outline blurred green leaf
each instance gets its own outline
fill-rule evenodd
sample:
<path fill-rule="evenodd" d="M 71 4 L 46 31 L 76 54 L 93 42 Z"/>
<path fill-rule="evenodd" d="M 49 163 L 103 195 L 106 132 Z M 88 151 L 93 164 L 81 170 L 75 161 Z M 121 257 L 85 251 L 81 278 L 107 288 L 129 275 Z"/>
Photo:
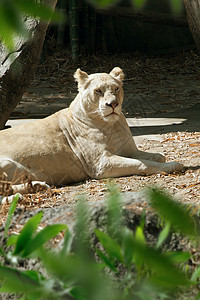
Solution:
<path fill-rule="evenodd" d="M 124 260 L 127 267 L 131 268 L 133 259 L 134 249 L 134 239 L 133 234 L 131 230 L 127 228 L 124 228 L 122 231 L 122 248 Z"/>
<path fill-rule="evenodd" d="M 0 3 L 0 39 L 7 47 L 10 51 L 13 50 L 14 46 L 14 39 L 16 35 L 21 35 L 27 37 L 28 33 L 23 22 L 22 17 L 20 13 L 13 4 L 12 1 L 8 0 L 2 0 Z"/>
<path fill-rule="evenodd" d="M 172 278 L 171 279 L 168 273 L 167 274 L 163 274 L 159 275 L 160 274 L 153 275 L 148 279 L 149 283 L 150 283 L 158 287 L 166 290 L 170 293 L 170 290 L 176 290 L 180 288 L 180 287 L 184 288 L 189 286 L 191 283 L 188 281 L 182 279 L 184 278 L 179 279 L 174 277 Z"/>
<path fill-rule="evenodd" d="M 3 256 L 5 255 L 3 248 L 0 247 L 0 255 L 4 255 Z"/>
<path fill-rule="evenodd" d="M 61 251 L 61 255 L 65 255 L 69 253 L 70 252 L 73 239 L 73 237 L 70 231 L 69 230 L 68 226 L 67 225 L 65 231 L 64 242 L 63 247 Z"/>
<path fill-rule="evenodd" d="M 138 244 L 145 248 L 146 246 L 146 242 L 143 230 L 144 230 L 144 215 L 141 219 L 140 226 L 137 226 L 135 233 L 134 239 L 134 243 Z M 143 258 L 139 255 L 138 257 L 137 252 L 136 250 L 133 255 L 133 259 L 138 269 L 139 268 L 143 265 Z"/>
<path fill-rule="evenodd" d="M 96 6 L 100 7 L 101 8 L 106 8 L 115 4 L 120 0 L 89 0 L 89 2 Z"/>
<path fill-rule="evenodd" d="M 139 291 L 136 291 L 134 294 L 137 296 L 139 296 L 135 299 L 142 300 L 172 300 L 172 298 L 169 298 L 169 293 L 168 295 L 167 290 L 160 289 L 154 285 L 149 283 L 148 281 L 145 281 L 141 283 Z M 174 298 L 173 300 L 175 300 Z M 189 300 L 188 298 L 187 300 Z"/>
<path fill-rule="evenodd" d="M 5 44 L 9 51 L 12 51 L 14 48 L 14 33 L 10 28 L 6 26 L 6 23 L 4 23 L 2 18 L 1 17 L 1 12 L 0 13 L 0 29 L 1 27 L 0 34 L 0 41 L 1 41 Z M 1 6 L 0 9 L 1 10 Z"/>
<path fill-rule="evenodd" d="M 70 294 L 77 300 L 88 300 L 85 289 L 79 286 L 74 287 L 72 290 L 71 288 Z"/>
<path fill-rule="evenodd" d="M 22 16 L 20 12 L 16 7 L 13 2 L 14 1 L 8 0 L 6 0 L 1 1 L 1 7 L 0 5 L 1 11 L 1 16 L 5 24 L 12 30 L 18 34 L 21 33 L 25 34 L 26 30 L 24 23 L 22 21 Z"/>
<path fill-rule="evenodd" d="M 199 277 L 200 279 L 200 267 L 198 267 L 192 274 L 191 278 L 191 282 L 196 282 Z"/>
<path fill-rule="evenodd" d="M 107 265 L 105 266 L 108 266 L 112 271 L 117 272 L 117 271 L 112 261 L 100 250 L 96 248 L 95 250 L 100 259 Z"/>
<path fill-rule="evenodd" d="M 22 272 L 30 278 L 34 280 L 39 283 L 41 280 L 42 278 L 42 280 L 46 279 L 38 272 L 33 270 L 25 270 L 27 271 Z"/>
<path fill-rule="evenodd" d="M 7 246 L 10 246 L 15 245 L 19 236 L 20 235 L 15 235 L 17 234 L 13 235 L 12 235 L 8 237 L 7 241 L 6 245 L 7 243 Z"/>
<path fill-rule="evenodd" d="M 171 223 L 172 227 L 173 226 L 182 233 L 191 237 L 193 237 L 198 236 L 197 225 L 197 224 L 194 219 L 191 215 L 186 209 L 184 206 L 177 202 L 167 195 L 155 189 L 151 189 L 148 194 L 149 194 L 151 206 L 155 209 L 160 216 L 162 218 L 167 221 Z"/>
<path fill-rule="evenodd" d="M 39 224 L 40 224 L 43 214 L 43 212 L 41 212 L 29 219 L 23 228 L 17 240 L 14 252 L 14 253 L 12 254 L 17 255 L 24 250 L 31 240 L 34 233 L 37 229 Z"/>
<path fill-rule="evenodd" d="M 134 246 L 134 250 L 137 256 L 141 258 L 145 264 L 149 267 L 152 273 L 155 274 L 154 276 L 151 276 L 151 280 L 159 286 L 159 285 L 170 288 L 171 287 L 176 287 L 180 286 L 189 285 L 190 283 L 185 274 L 179 269 L 175 266 L 173 264 L 169 257 L 167 257 L 158 250 L 154 248 L 149 247 L 145 247 L 139 243 L 135 243 Z M 157 273 L 158 275 L 157 277 L 156 275 Z"/>
<path fill-rule="evenodd" d="M 115 239 L 120 240 L 122 223 L 123 223 L 123 217 L 121 203 L 121 194 L 120 194 L 118 189 L 117 186 L 111 185 L 108 187 L 109 195 L 107 201 L 107 231 L 110 237 L 111 237 Z"/>
<path fill-rule="evenodd" d="M 34 0 L 0 0 L 0 39 L 8 49 L 10 51 L 14 50 L 16 35 L 27 39 L 29 36 L 29 32 L 25 24 L 24 20 L 25 15 L 36 18 L 37 17 L 43 20 L 52 20 L 56 22 L 60 22 L 64 21 L 64 16 L 56 11 L 54 11 L 48 6 L 44 4 L 38 2 Z"/>
<path fill-rule="evenodd" d="M 38 233 L 36 235 L 33 239 L 29 241 L 29 242 L 24 249 L 22 255 L 24 257 L 28 256 L 35 251 L 41 247 L 51 239 L 57 235 L 57 234 L 66 229 L 67 226 L 66 225 L 58 224 L 55 224 L 47 226 Z"/>
<path fill-rule="evenodd" d="M 135 244 L 135 242 L 141 245 L 141 247 L 144 247 L 144 249 L 146 245 L 143 232 L 141 227 L 139 225 L 136 230 L 134 242 Z M 135 264 L 137 267 L 138 268 L 139 268 L 143 265 L 144 261 L 143 257 L 140 254 L 139 256 L 136 250 L 133 255 L 133 259 Z"/>
<path fill-rule="evenodd" d="M 183 7 L 183 1 L 181 0 L 170 0 L 170 5 L 173 13 L 176 14 L 181 14 Z"/>
<path fill-rule="evenodd" d="M 123 258 L 121 249 L 119 244 L 113 239 L 110 236 L 103 232 L 97 229 L 95 229 L 95 233 L 97 237 L 101 243 L 105 250 L 109 256 L 115 258 L 119 261 L 123 263 Z"/>
<path fill-rule="evenodd" d="M 39 256 L 48 272 L 60 280 L 64 281 L 68 286 L 69 287 L 73 287 L 79 280 L 82 266 L 79 259 L 75 255 L 69 254 L 64 257 L 64 256 L 54 252 L 45 250 L 41 248 Z"/>
<path fill-rule="evenodd" d="M 17 193 L 13 200 L 9 208 L 9 210 L 7 218 L 5 224 L 4 237 L 6 238 L 8 234 L 8 232 L 11 222 L 12 217 L 15 211 L 19 197 L 19 193 L 18 195 Z"/>
<path fill-rule="evenodd" d="M 15 3 L 18 8 L 24 13 L 33 17 L 38 17 L 44 20 L 48 20 L 59 21 L 64 20 L 64 16 L 57 12 L 58 11 L 53 11 L 50 7 L 46 5 L 41 3 L 37 3 L 36 1 L 32 0 L 14 0 Z"/>
<path fill-rule="evenodd" d="M 0 266 L 0 277 L 3 281 L 3 283 L 0 289 L 0 292 L 8 292 L 23 293 L 30 292 L 30 290 L 40 288 L 40 283 L 36 280 L 35 280 L 25 272 L 24 272 L 14 269 L 4 266 Z"/>
<path fill-rule="evenodd" d="M 164 242 L 167 238 L 169 234 L 170 230 L 170 224 L 171 223 L 167 222 L 162 230 L 159 235 L 158 238 L 156 246 L 156 248 L 160 248 Z"/>
<path fill-rule="evenodd" d="M 76 215 L 75 230 L 75 234 L 76 238 L 74 240 L 75 247 L 77 253 L 85 257 L 85 259 L 88 254 L 88 253 L 90 246 L 90 218 L 89 209 L 86 203 L 86 201 L 84 197 L 82 197 L 78 199 L 76 210 Z"/>
<path fill-rule="evenodd" d="M 146 0 L 132 0 L 133 7 L 137 10 L 141 10 L 144 6 L 146 4 Z"/>
<path fill-rule="evenodd" d="M 171 251 L 173 252 L 166 252 L 165 254 L 169 259 L 170 257 L 171 262 L 175 264 L 184 263 L 188 261 L 191 257 L 191 254 L 189 252 L 185 252 L 179 251 L 181 252 L 175 251 Z"/>
<path fill-rule="evenodd" d="M 145 246 L 146 244 L 145 237 L 143 232 L 143 228 L 141 226 L 137 226 L 135 234 L 135 240 L 137 243 L 141 243 L 140 244 Z"/>

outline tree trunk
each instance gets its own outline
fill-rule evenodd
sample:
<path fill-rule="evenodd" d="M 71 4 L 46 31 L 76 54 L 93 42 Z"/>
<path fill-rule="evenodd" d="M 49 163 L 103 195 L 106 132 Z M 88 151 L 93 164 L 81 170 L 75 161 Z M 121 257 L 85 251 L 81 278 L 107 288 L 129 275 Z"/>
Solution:
<path fill-rule="evenodd" d="M 14 109 L 20 101 L 24 93 L 28 87 L 30 83 L 33 78 L 35 72 L 39 61 L 47 29 L 49 22 L 39 21 L 28 19 L 26 23 L 30 31 L 33 32 L 33 37 L 30 39 L 25 41 L 22 39 L 17 39 L 16 46 L 16 51 L 9 54 L 3 45 L 0 45 L 0 129 L 3 129 L 10 115 Z M 57 2 L 57 0 L 45 0 L 45 3 L 54 9 Z"/>
<path fill-rule="evenodd" d="M 185 7 L 187 16 L 187 18 L 190 30 L 197 48 L 200 53 L 200 0 L 184 0 Z"/>

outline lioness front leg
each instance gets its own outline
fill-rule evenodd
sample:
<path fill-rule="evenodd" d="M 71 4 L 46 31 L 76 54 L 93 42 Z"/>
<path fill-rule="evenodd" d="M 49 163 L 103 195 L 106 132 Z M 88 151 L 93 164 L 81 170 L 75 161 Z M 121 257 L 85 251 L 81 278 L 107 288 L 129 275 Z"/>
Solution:
<path fill-rule="evenodd" d="M 149 160 L 157 162 L 162 162 L 163 164 L 166 160 L 166 158 L 163 154 L 159 153 L 154 153 L 146 152 L 138 150 L 136 154 L 133 158 L 140 159 Z"/>
<path fill-rule="evenodd" d="M 98 177 L 98 178 L 115 177 L 127 176 L 136 175 L 147 175 L 165 172 L 166 173 L 170 173 L 175 171 L 179 171 L 183 170 L 184 166 L 178 162 L 173 162 L 165 163 L 141 159 L 141 160 L 137 159 L 127 158 L 115 155 L 111 156 L 105 157 L 102 159 L 101 168 L 102 166 L 101 171 Z"/>

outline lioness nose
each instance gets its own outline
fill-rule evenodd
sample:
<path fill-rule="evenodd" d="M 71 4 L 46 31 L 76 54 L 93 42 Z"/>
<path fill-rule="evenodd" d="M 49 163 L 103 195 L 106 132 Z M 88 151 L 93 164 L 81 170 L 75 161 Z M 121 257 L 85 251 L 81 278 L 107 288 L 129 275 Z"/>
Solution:
<path fill-rule="evenodd" d="M 113 109 L 117 106 L 118 106 L 119 103 L 115 101 L 114 102 L 108 103 L 106 103 L 106 105 L 113 108 Z"/>

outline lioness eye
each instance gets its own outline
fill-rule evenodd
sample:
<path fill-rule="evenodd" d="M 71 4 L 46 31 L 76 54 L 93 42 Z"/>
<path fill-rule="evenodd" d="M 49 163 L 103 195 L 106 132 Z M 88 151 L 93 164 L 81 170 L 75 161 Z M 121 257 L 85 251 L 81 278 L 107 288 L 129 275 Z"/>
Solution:
<path fill-rule="evenodd" d="M 119 91 L 119 87 L 116 87 L 115 90 L 115 92 L 118 92 Z"/>
<path fill-rule="evenodd" d="M 99 94 L 103 94 L 102 93 L 101 89 L 96 89 L 95 92 Z"/>

